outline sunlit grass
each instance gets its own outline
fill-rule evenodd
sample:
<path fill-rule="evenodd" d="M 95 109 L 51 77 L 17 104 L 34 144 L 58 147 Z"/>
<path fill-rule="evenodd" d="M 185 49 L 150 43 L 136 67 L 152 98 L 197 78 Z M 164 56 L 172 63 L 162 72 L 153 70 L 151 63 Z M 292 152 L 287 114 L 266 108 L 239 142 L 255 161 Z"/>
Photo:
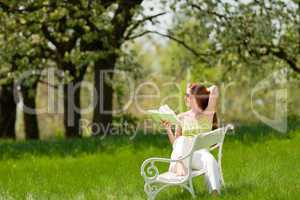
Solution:
<path fill-rule="evenodd" d="M 0 199 L 107 199 L 146 199 L 143 189 L 143 180 L 140 174 L 140 166 L 144 159 L 153 156 L 169 157 L 171 150 L 166 135 L 148 135 L 140 134 L 133 141 L 126 137 L 110 137 L 103 140 L 93 138 L 87 139 L 19 142 L 0 142 Z M 226 185 L 222 192 L 221 199 L 297 199 L 300 188 L 300 131 L 297 122 L 293 122 L 288 134 L 281 135 L 263 126 L 257 125 L 243 126 L 237 129 L 235 135 L 229 135 L 226 139 L 224 149 L 223 166 Z M 191 199 L 190 194 L 177 188 L 170 188 L 161 193 L 157 199 Z M 195 185 L 198 199 L 211 199 L 206 189 L 203 178 L 195 178 Z"/>

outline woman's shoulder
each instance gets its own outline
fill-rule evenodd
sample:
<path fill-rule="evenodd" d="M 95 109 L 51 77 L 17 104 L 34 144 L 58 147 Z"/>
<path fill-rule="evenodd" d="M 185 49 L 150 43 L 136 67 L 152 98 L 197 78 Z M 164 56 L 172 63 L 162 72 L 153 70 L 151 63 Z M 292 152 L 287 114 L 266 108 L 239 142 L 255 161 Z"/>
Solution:
<path fill-rule="evenodd" d="M 182 120 L 184 117 L 188 116 L 189 112 L 190 111 L 187 111 L 185 112 L 180 113 L 176 116 L 180 119 L 178 120 Z"/>

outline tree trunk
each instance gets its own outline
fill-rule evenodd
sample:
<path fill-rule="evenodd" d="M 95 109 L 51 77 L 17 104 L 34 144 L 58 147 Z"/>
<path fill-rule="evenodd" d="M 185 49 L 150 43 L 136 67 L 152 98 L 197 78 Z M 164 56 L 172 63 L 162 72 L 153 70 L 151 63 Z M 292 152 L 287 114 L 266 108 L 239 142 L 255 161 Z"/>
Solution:
<path fill-rule="evenodd" d="M 102 134 L 108 135 L 112 127 L 112 123 L 113 115 L 112 117 L 113 105 L 113 89 L 111 85 L 104 79 L 108 78 L 111 80 L 113 77 L 113 71 L 115 66 L 116 56 L 112 55 L 107 57 L 107 58 L 96 63 L 94 74 L 94 87 L 97 94 L 94 95 L 95 107 L 93 115 L 93 120 L 92 133 L 95 135 L 104 135 Z"/>
<path fill-rule="evenodd" d="M 16 137 L 15 131 L 16 113 L 16 101 L 15 103 L 13 88 L 14 90 L 14 85 L 15 84 L 11 83 L 6 85 L 2 85 L 0 88 L 0 138 L 8 138 L 15 139 Z"/>
<path fill-rule="evenodd" d="M 68 83 L 64 84 L 64 119 L 65 135 L 68 139 L 69 138 L 81 137 L 82 131 L 81 127 L 80 126 L 81 115 L 80 110 L 81 106 L 80 101 L 80 85 L 82 80 L 80 79 L 74 79 L 74 80 Z"/>
<path fill-rule="evenodd" d="M 24 123 L 25 135 L 26 139 L 39 139 L 39 132 L 38 121 L 36 111 L 36 105 L 37 85 L 37 81 L 31 85 L 22 87 L 21 92 L 22 92 L 23 104 L 23 117 Z"/>

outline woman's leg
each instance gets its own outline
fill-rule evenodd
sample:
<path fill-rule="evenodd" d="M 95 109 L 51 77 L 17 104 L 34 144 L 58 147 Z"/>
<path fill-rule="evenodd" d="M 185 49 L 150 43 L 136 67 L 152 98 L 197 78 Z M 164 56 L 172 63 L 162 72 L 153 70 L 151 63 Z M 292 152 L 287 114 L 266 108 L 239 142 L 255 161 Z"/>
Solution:
<path fill-rule="evenodd" d="M 174 174 L 175 172 L 177 176 L 183 176 L 187 175 L 187 169 L 182 161 L 178 161 L 180 162 L 176 162 Z"/>
<path fill-rule="evenodd" d="M 174 160 L 178 159 L 181 155 L 182 154 L 181 151 L 182 153 L 181 146 L 183 145 L 183 141 L 184 142 L 182 137 L 180 137 L 176 139 L 173 144 L 173 149 L 171 155 L 171 159 Z M 176 173 L 176 164 L 175 162 L 171 162 L 169 167 L 169 171 L 175 173 Z"/>
<path fill-rule="evenodd" d="M 193 159 L 192 163 L 193 163 L 192 167 L 195 169 L 203 169 L 206 171 L 205 176 L 205 177 L 209 191 L 209 192 L 216 191 L 220 193 L 221 187 L 221 182 L 220 173 L 217 161 L 216 160 L 212 154 L 207 150 L 206 149 L 202 149 L 195 152 L 194 151 Z"/>
<path fill-rule="evenodd" d="M 173 150 L 171 155 L 171 159 L 176 160 L 174 159 L 179 159 L 189 153 L 190 148 L 191 138 L 187 138 L 187 137 L 182 136 L 178 138 L 177 138 L 174 143 L 173 146 Z M 188 159 L 185 159 L 180 162 L 172 162 L 169 167 L 169 171 L 177 174 L 178 175 L 183 176 L 181 175 L 186 175 L 187 171 Z"/>

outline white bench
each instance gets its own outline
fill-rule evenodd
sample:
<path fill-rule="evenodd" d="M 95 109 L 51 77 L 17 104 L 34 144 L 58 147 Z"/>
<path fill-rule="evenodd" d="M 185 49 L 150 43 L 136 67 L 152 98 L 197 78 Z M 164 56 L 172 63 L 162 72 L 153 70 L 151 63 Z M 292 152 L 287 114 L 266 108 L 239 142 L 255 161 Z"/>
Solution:
<path fill-rule="evenodd" d="M 225 127 L 214 130 L 206 133 L 202 133 L 194 137 L 192 148 L 188 154 L 177 160 L 172 160 L 168 158 L 150 158 L 144 161 L 141 167 L 141 174 L 145 181 L 144 188 L 149 200 L 154 200 L 158 193 L 164 189 L 170 186 L 180 186 L 188 190 L 191 194 L 194 199 L 195 195 L 192 180 L 192 178 L 206 174 L 204 170 L 192 170 L 191 165 L 193 152 L 201 149 L 205 149 L 212 150 L 218 148 L 218 164 L 220 172 L 222 184 L 225 185 L 223 177 L 222 169 L 221 165 L 222 153 L 222 148 L 225 135 L 228 130 L 233 130 L 234 126 L 230 124 Z M 189 163 L 187 176 L 177 176 L 173 173 L 169 172 L 160 173 L 158 169 L 155 165 L 156 162 L 168 163 L 181 161 L 187 158 Z"/>

